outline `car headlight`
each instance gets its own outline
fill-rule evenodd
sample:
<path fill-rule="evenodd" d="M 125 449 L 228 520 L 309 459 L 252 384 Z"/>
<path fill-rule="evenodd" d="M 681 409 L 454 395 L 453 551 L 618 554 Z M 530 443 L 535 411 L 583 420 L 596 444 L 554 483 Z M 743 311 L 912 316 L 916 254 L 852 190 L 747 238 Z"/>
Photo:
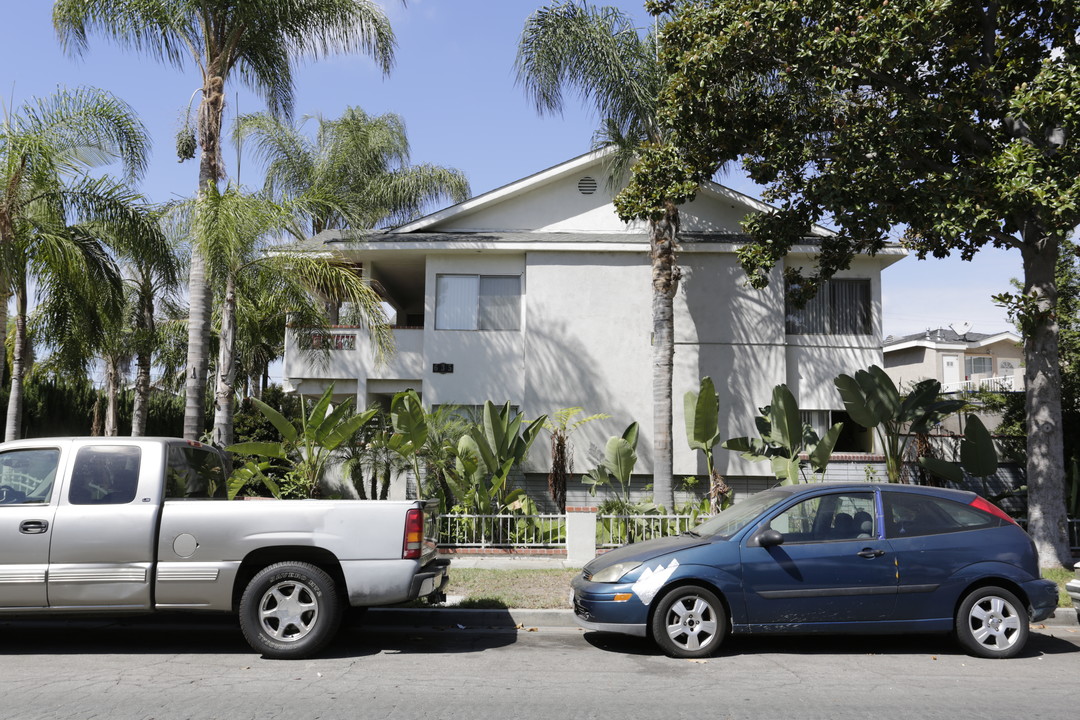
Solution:
<path fill-rule="evenodd" d="M 591 578 L 591 582 L 608 583 L 613 583 L 617 582 L 626 574 L 640 566 L 641 562 L 625 562 L 611 565 L 593 574 Z"/>

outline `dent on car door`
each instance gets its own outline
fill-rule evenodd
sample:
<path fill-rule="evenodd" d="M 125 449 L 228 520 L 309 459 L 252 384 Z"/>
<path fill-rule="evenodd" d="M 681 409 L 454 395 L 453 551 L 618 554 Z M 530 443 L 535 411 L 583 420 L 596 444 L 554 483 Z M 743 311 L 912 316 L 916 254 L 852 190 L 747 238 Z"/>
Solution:
<path fill-rule="evenodd" d="M 56 448 L 23 448 L 0 453 L 0 607 L 9 608 L 23 607 L 32 608 L 47 606 L 46 577 L 55 507 L 53 500 L 55 483 L 60 460 L 60 450 Z"/>
<path fill-rule="evenodd" d="M 160 474 L 152 469 L 160 466 L 160 459 L 143 458 L 144 454 L 157 452 L 156 446 L 118 445 L 81 446 L 75 454 L 64 495 L 58 507 L 50 555 L 48 590 L 50 607 L 110 607 L 143 608 L 150 606 L 150 580 L 157 516 L 160 505 Z"/>
<path fill-rule="evenodd" d="M 879 536 L 875 492 L 845 492 L 818 495 L 802 500 L 772 517 L 762 528 L 770 527 L 783 535 L 783 543 L 766 547 L 755 546 L 755 532 L 743 543 L 742 562 L 748 621 L 754 624 L 783 624 L 870 621 L 890 618 L 896 602 L 896 572 L 889 544 Z"/>

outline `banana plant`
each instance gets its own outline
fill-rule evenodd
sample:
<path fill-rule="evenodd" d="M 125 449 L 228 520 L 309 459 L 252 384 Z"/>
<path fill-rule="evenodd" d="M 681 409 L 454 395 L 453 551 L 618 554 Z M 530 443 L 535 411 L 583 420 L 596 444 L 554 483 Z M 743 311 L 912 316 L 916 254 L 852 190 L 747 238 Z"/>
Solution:
<path fill-rule="evenodd" d="M 332 408 L 331 401 L 333 390 L 332 384 L 306 414 L 303 409 L 295 425 L 275 409 L 260 400 L 252 398 L 253 403 L 280 433 L 283 440 L 276 442 L 248 442 L 231 445 L 226 450 L 243 455 L 257 456 L 284 464 L 286 471 L 277 496 L 288 497 L 314 497 L 337 450 L 377 413 L 374 408 L 358 414 L 351 413 L 352 398 Z M 237 470 L 250 472 L 252 477 L 266 476 L 256 463 L 255 469 L 246 465 Z"/>
<path fill-rule="evenodd" d="M 715 470 L 714 459 L 714 448 L 719 442 L 719 397 L 710 376 L 701 378 L 699 391 L 687 391 L 684 396 L 684 416 L 688 444 L 692 450 L 699 450 L 704 454 L 709 478 L 709 506 L 712 513 L 725 509 L 733 503 L 733 493 L 720 474 Z"/>
<path fill-rule="evenodd" d="M 464 500 L 471 511 L 480 514 L 498 514 L 521 508 L 525 495 L 523 490 L 509 487 L 510 472 L 525 459 L 531 446 L 542 428 L 547 415 L 542 416 L 523 427 L 523 414 L 513 412 L 509 402 L 498 409 L 489 400 L 484 407 L 482 423 L 474 427 L 458 441 L 456 467 L 458 475 L 465 484 Z"/>
<path fill-rule="evenodd" d="M 994 474 L 998 468 L 998 459 L 992 436 L 977 415 L 969 414 L 966 419 L 964 436 L 960 444 L 960 462 L 953 462 L 931 457 L 921 457 L 917 460 L 922 467 L 944 479 L 955 484 L 962 483 L 965 472 L 983 481 L 984 495 L 990 497 L 985 484 L 986 478 Z"/>
<path fill-rule="evenodd" d="M 614 488 L 616 481 L 619 485 L 618 493 L 623 504 L 629 507 L 631 504 L 629 498 L 631 477 L 638 458 L 636 451 L 638 436 L 638 423 L 632 422 L 625 430 L 621 436 L 612 436 L 605 445 L 605 457 L 600 464 L 592 469 L 582 477 L 582 482 L 589 486 L 589 493 L 595 497 L 600 487 L 606 486 Z"/>
<path fill-rule="evenodd" d="M 902 397 L 893 380 L 877 365 L 857 371 L 854 377 L 842 374 L 833 380 L 844 402 L 846 411 L 853 421 L 864 428 L 873 429 L 878 439 L 881 451 L 885 458 L 887 479 L 893 483 L 900 481 L 903 460 L 910 440 L 915 434 L 926 433 L 945 418 L 963 409 L 967 403 L 963 399 L 939 400 L 940 382 L 930 379 L 916 383 L 907 397 Z"/>
<path fill-rule="evenodd" d="M 744 458 L 756 462 L 769 460 L 774 475 L 785 486 L 812 479 L 805 476 L 807 465 L 813 473 L 812 480 L 822 480 L 844 423 L 836 423 L 820 438 L 811 426 L 802 422 L 797 402 L 786 385 L 780 384 L 773 389 L 771 405 L 760 409 L 761 415 L 755 418 L 760 438 L 740 437 L 729 439 L 722 444 L 723 448 L 741 453 Z M 801 455 L 806 455 L 808 459 L 802 460 Z"/>

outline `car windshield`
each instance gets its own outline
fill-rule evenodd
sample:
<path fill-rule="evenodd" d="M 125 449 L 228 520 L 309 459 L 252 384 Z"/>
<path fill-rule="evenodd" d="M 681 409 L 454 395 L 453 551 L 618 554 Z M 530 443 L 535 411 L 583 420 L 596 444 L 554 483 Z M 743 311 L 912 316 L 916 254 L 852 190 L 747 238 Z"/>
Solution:
<path fill-rule="evenodd" d="M 740 531 L 767 509 L 791 497 L 789 492 L 771 490 L 758 493 L 738 502 L 694 528 L 691 532 L 704 536 L 712 536 L 724 538 L 728 538 Z"/>

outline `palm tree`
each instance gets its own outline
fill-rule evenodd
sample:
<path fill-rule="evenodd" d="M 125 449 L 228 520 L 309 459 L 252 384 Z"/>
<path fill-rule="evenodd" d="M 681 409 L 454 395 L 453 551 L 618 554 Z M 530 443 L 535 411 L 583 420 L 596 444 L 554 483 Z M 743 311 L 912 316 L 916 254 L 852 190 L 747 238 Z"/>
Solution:
<path fill-rule="evenodd" d="M 379 295 L 350 268 L 301 253 L 292 253 L 275 246 L 271 238 L 290 224 L 294 216 L 290 208 L 274 202 L 265 196 L 246 194 L 231 184 L 222 192 L 212 185 L 179 211 L 190 228 L 194 251 L 204 257 L 212 287 L 220 294 L 219 354 L 216 365 L 213 443 L 221 448 L 233 445 L 233 400 L 235 392 L 237 361 L 237 320 L 238 290 L 243 278 L 266 274 L 280 281 L 277 303 L 289 309 L 303 306 L 308 317 L 316 313 L 311 288 L 326 288 L 360 308 L 373 342 L 373 348 L 380 357 L 392 348 L 392 336 L 383 314 Z"/>
<path fill-rule="evenodd" d="M 24 380 L 30 348 L 26 325 L 30 286 L 36 286 L 43 303 L 42 310 L 52 343 L 63 348 L 66 340 L 99 336 L 103 330 L 102 315 L 91 310 L 104 304 L 108 313 L 115 313 L 120 301 L 120 275 L 101 237 L 131 237 L 153 242 L 158 230 L 145 204 L 126 184 L 107 177 L 94 178 L 87 174 L 90 169 L 114 161 L 120 162 L 128 179 L 136 178 L 144 170 L 148 141 L 143 127 L 127 104 L 100 90 L 83 88 L 58 91 L 48 98 L 31 100 L 5 118 L 0 133 L 0 304 L 5 326 L 8 297 L 15 296 L 15 321 L 11 383 L 5 437 L 13 440 L 20 434 Z"/>
<path fill-rule="evenodd" d="M 243 83 L 264 96 L 271 114 L 290 116 L 293 98 L 292 62 L 299 57 L 314 57 L 338 51 L 360 50 L 372 55 L 386 73 L 393 62 L 394 39 L 388 20 L 374 0 L 98 0 L 55 0 L 52 17 L 62 44 L 75 55 L 86 51 L 89 33 L 100 33 L 125 46 L 181 68 L 189 59 L 200 70 L 202 95 L 197 114 L 197 146 L 201 147 L 198 192 L 203 193 L 225 176 L 221 147 L 221 133 L 227 83 L 235 71 Z M 189 322 L 184 437 L 194 440 L 200 435 L 209 356 L 208 343 L 211 318 L 211 298 L 208 293 L 206 260 L 197 252 L 192 255 L 189 279 Z"/>
<path fill-rule="evenodd" d="M 402 223 L 415 218 L 427 204 L 445 199 L 459 202 L 468 198 L 471 189 L 462 171 L 429 164 L 410 164 L 410 151 L 403 119 L 391 113 L 371 117 L 361 109 L 348 107 L 338 119 L 315 118 L 318 123 L 314 140 L 269 114 L 261 113 L 238 118 L 235 132 L 238 142 L 251 139 L 267 168 L 265 189 L 274 197 L 290 196 L 303 210 L 306 225 L 297 227 L 299 240 L 327 229 L 365 229 Z"/>
<path fill-rule="evenodd" d="M 629 17 L 614 7 L 596 8 L 566 0 L 538 10 L 528 17 L 520 39 L 516 63 L 517 77 L 541 114 L 562 112 L 564 89 L 575 90 L 584 103 L 594 105 L 602 121 L 593 139 L 594 146 L 611 148 L 609 182 L 613 188 L 623 183 L 638 151 L 646 144 L 659 144 L 664 136 L 657 114 L 658 100 L 664 77 L 657 55 L 656 36 L 651 32 L 641 36 Z M 674 349 L 674 300 L 681 272 L 676 262 L 676 236 L 680 219 L 674 202 L 667 202 L 663 216 L 649 220 L 652 298 L 653 352 L 653 481 L 655 501 L 670 508 L 674 505 L 672 474 L 672 380 Z"/>

